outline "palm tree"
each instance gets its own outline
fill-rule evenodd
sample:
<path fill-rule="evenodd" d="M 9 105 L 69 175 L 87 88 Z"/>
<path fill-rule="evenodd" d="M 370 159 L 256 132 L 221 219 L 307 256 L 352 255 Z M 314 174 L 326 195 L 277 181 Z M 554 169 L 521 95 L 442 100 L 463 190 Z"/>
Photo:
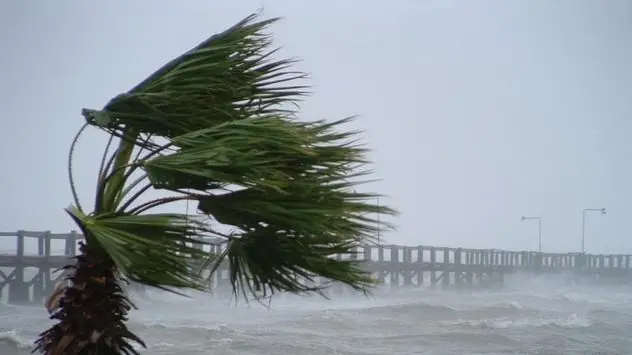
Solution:
<path fill-rule="evenodd" d="M 128 280 L 174 292 L 185 289 L 206 290 L 200 269 L 215 271 L 220 263 L 228 263 L 234 295 L 283 292 L 300 293 L 321 292 L 321 286 L 299 280 L 317 276 L 344 283 L 359 291 L 368 292 L 375 281 L 356 262 L 331 259 L 332 254 L 353 252 L 358 245 L 372 242 L 377 229 L 375 214 L 396 214 L 392 209 L 373 204 L 376 194 L 353 192 L 367 173 L 366 149 L 359 143 L 356 131 L 344 131 L 340 127 L 350 120 L 304 122 L 296 119 L 298 102 L 309 89 L 301 83 L 305 75 L 292 70 L 293 60 L 274 60 L 275 51 L 265 30 L 275 19 L 259 21 L 253 14 L 222 33 L 214 35 L 196 47 L 168 63 L 128 92 L 115 97 L 100 110 L 83 109 L 82 113 L 86 121 L 71 146 L 69 157 L 69 175 L 75 203 L 66 210 L 85 236 L 74 264 L 66 266 L 67 282 L 49 304 L 54 325 L 39 336 L 35 350 L 48 355 L 77 354 L 137 354 L 132 343 L 145 344 L 126 327 L 127 314 L 134 306 L 123 292 L 122 284 Z M 78 138 L 89 125 L 109 134 L 110 139 L 102 158 L 93 212 L 84 209 L 74 189 L 71 159 Z M 189 214 L 159 213 L 156 208 L 182 201 L 194 203 L 200 214 L 213 218 L 201 219 Z M 208 237 L 221 238 L 228 246 L 220 255 L 210 255 L 199 247 Z M 160 190 L 169 195 L 156 199 L 147 199 L 147 191 Z M 232 233 L 221 233 L 216 225 L 232 226 Z"/>

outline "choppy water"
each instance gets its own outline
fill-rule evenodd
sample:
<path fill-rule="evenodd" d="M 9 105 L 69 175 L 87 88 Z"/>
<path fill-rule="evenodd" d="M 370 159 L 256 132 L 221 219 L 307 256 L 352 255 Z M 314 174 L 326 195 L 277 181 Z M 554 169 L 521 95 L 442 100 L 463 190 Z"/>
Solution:
<path fill-rule="evenodd" d="M 373 298 L 341 297 L 333 301 L 282 296 L 272 301 L 270 309 L 255 305 L 228 305 L 226 301 L 214 300 L 205 295 L 190 299 L 150 292 L 148 300 L 138 301 L 140 310 L 132 314 L 132 326 L 149 344 L 148 354 L 346 354 L 350 355 L 421 354 L 553 354 L 632 354 L 632 287 L 602 288 L 565 284 L 557 280 L 524 280 L 505 290 L 467 293 L 445 292 L 422 289 L 401 290 L 396 292 L 378 292 Z M 48 323 L 43 321 L 46 316 L 43 308 L 0 306 L 0 354 L 28 354 L 33 339 Z"/>

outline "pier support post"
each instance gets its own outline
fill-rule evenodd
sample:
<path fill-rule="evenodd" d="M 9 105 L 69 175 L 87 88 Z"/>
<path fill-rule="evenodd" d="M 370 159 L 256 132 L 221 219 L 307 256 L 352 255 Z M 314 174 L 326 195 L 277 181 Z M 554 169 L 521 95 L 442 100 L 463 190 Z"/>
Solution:
<path fill-rule="evenodd" d="M 399 246 L 391 245 L 390 248 L 391 253 L 389 267 L 390 265 L 390 288 L 398 288 L 400 283 L 400 274 L 402 273 L 402 269 L 400 264 L 403 260 L 399 260 Z"/>
<path fill-rule="evenodd" d="M 66 255 L 70 257 L 74 257 L 76 254 L 77 242 L 78 236 L 76 231 L 72 230 L 70 234 L 65 240 L 65 255 Z"/>
<path fill-rule="evenodd" d="M 20 304 L 29 303 L 29 293 L 28 286 L 25 282 L 25 277 L 24 273 L 26 265 L 24 259 L 25 250 L 24 239 L 24 231 L 21 230 L 17 232 L 17 262 L 13 278 L 9 281 L 8 302 L 11 304 Z"/>
<path fill-rule="evenodd" d="M 378 279 L 381 284 L 385 283 L 386 271 L 386 264 L 384 258 L 384 247 L 382 244 L 378 245 L 378 263 L 379 267 L 378 274 Z"/>
<path fill-rule="evenodd" d="M 37 282 L 33 286 L 33 302 L 42 302 L 52 288 L 51 279 L 51 267 L 48 261 L 51 255 L 51 244 L 50 231 L 45 231 L 42 235 L 38 236 L 38 256 L 46 258 L 47 262 L 39 267 Z"/>
<path fill-rule="evenodd" d="M 463 278 L 462 257 L 462 250 L 463 249 L 459 248 L 455 250 L 454 261 L 454 272 L 455 284 L 457 288 L 462 288 L 463 284 Z"/>
<path fill-rule="evenodd" d="M 413 247 L 403 247 L 403 261 L 404 265 L 403 276 L 403 283 L 404 287 L 412 286 L 413 273 L 412 269 L 414 265 L 412 261 Z"/>
<path fill-rule="evenodd" d="M 431 288 L 435 288 L 437 283 L 436 262 L 436 250 L 433 246 L 430 249 L 430 260 L 431 258 L 430 265 L 430 280 Z"/>
<path fill-rule="evenodd" d="M 424 265 L 424 249 L 421 245 L 417 248 L 418 252 L 418 256 L 417 263 L 418 264 L 417 271 L 417 284 L 419 287 L 424 286 L 424 274 L 425 270 Z"/>
<path fill-rule="evenodd" d="M 449 266 L 450 264 L 450 249 L 446 248 L 444 250 L 443 262 L 444 266 L 443 265 L 442 282 L 442 287 L 447 289 L 450 285 L 451 281 L 451 274 Z"/>

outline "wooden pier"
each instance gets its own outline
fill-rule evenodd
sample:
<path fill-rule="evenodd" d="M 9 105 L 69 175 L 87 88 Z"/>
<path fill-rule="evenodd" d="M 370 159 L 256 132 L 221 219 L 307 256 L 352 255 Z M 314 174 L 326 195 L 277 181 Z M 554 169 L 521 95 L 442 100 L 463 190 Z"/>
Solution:
<path fill-rule="evenodd" d="M 332 257 L 343 259 L 355 258 L 363 261 L 367 269 L 383 284 L 393 288 L 406 287 L 476 288 L 483 287 L 502 287 L 507 275 L 519 272 L 535 275 L 545 273 L 565 273 L 575 280 L 588 280 L 596 282 L 632 283 L 632 255 L 595 255 L 576 253 L 557 254 L 522 251 L 490 250 L 423 246 L 374 245 L 361 247 L 356 255 L 337 255 Z M 69 257 L 76 255 L 78 242 L 83 236 L 75 232 L 60 234 L 48 232 L 18 231 L 14 232 L 0 232 L 0 300 L 11 303 L 41 303 L 51 291 L 54 283 L 63 276 L 53 271 L 69 262 Z M 218 290 L 228 285 L 228 269 L 224 266 L 210 280 L 210 286 Z M 207 245 L 208 252 L 220 252 L 223 245 Z M 343 292 L 343 288 L 334 286 L 331 291 L 335 293 Z"/>

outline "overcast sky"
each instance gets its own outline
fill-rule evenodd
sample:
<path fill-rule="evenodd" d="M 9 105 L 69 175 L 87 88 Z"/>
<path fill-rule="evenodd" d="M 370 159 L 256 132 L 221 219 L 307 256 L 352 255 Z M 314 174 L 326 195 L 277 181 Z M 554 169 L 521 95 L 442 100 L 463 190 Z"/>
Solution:
<path fill-rule="evenodd" d="M 588 214 L 586 234 L 587 252 L 632 252 L 632 141 L 632 1 L 377 1 L 373 0 L 319 1 L 262 0 L 216 1 L 41 1 L 5 1 L 0 4 L 0 167 L 0 232 L 21 229 L 66 232 L 75 227 L 62 210 L 72 202 L 65 167 L 70 140 L 82 123 L 81 108 L 101 108 L 111 97 L 127 90 L 169 60 L 262 7 L 266 17 L 281 16 L 285 19 L 272 27 L 276 43 L 283 48 L 282 55 L 302 58 L 299 68 L 311 73 L 314 95 L 302 106 L 304 119 L 334 119 L 359 114 L 355 127 L 365 129 L 364 140 L 373 150 L 375 177 L 382 180 L 370 187 L 391 197 L 383 201 L 400 210 L 399 229 L 387 236 L 393 243 L 517 249 L 537 249 L 537 222 L 519 220 L 522 215 L 543 217 L 543 251 L 579 251 L 582 208 L 608 208 L 608 215 Z M 82 138 L 74 164 L 81 196 L 90 202 L 105 136 L 95 130 Z"/>

